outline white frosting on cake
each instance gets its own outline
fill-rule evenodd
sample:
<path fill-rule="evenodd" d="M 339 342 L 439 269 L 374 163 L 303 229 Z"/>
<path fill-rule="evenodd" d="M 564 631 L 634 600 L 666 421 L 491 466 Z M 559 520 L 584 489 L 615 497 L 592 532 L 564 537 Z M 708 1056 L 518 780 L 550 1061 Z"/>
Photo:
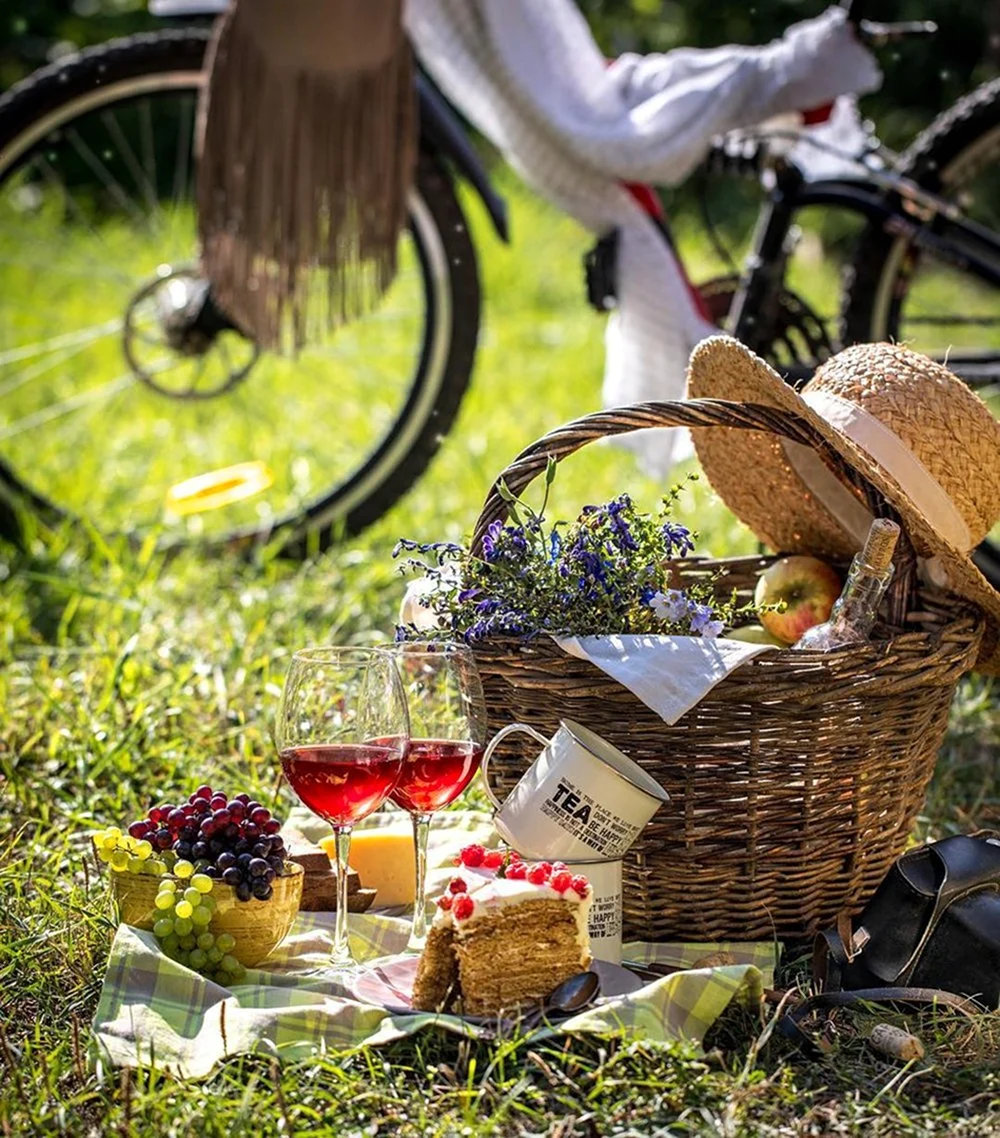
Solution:
<path fill-rule="evenodd" d="M 467 886 L 466 892 L 473 902 L 473 913 L 460 921 L 451 909 L 445 910 L 437 907 L 433 923 L 438 926 L 450 924 L 460 932 L 480 918 L 505 908 L 533 900 L 552 900 L 570 904 L 577 926 L 577 943 L 581 949 L 581 961 L 589 950 L 588 918 L 593 896 L 593 888 L 588 888 L 587 897 L 581 897 L 572 887 L 561 893 L 547 883 L 535 884 L 525 879 L 514 879 L 492 876 L 485 878 L 462 871 L 461 875 Z"/>

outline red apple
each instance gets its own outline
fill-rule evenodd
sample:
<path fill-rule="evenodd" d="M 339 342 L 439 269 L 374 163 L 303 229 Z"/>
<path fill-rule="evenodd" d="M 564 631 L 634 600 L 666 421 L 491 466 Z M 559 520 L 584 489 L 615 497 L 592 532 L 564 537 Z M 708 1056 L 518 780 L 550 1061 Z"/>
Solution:
<path fill-rule="evenodd" d="M 771 565 L 758 579 L 754 599 L 758 606 L 784 602 L 783 611 L 764 611 L 759 614 L 760 622 L 767 631 L 786 644 L 794 644 L 807 629 L 828 619 L 833 605 L 841 592 L 842 584 L 840 577 L 827 563 L 810 556 L 798 555 L 784 558 Z"/>

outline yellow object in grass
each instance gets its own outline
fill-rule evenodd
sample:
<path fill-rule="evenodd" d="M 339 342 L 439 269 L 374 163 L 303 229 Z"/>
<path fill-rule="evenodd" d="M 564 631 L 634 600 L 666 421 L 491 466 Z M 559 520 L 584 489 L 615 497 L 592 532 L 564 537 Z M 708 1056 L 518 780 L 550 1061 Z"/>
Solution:
<path fill-rule="evenodd" d="M 406 831 L 376 828 L 355 830 L 352 834 L 349 863 L 359 874 L 362 887 L 376 889 L 377 904 L 381 907 L 409 905 L 415 901 L 415 856 L 412 830 L 406 817 Z M 331 860 L 335 861 L 335 840 L 332 835 L 319 842 Z"/>
<path fill-rule="evenodd" d="M 170 487 L 165 497 L 165 508 L 169 515 L 182 516 L 212 511 L 251 497 L 269 488 L 274 483 L 274 476 L 268 467 L 261 461 L 250 461 L 207 472 L 185 480 Z"/>

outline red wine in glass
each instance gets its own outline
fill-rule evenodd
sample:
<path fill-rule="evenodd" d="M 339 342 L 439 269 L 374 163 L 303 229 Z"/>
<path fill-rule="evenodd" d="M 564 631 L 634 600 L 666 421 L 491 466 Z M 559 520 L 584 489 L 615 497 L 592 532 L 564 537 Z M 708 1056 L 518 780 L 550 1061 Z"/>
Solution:
<path fill-rule="evenodd" d="M 391 795 L 393 801 L 411 813 L 422 814 L 438 811 L 453 802 L 466 788 L 479 768 L 483 747 L 473 742 L 439 739 L 418 739 L 412 739 L 403 762 L 398 781 Z"/>
<path fill-rule="evenodd" d="M 336 826 L 350 826 L 371 814 L 383 804 L 396 784 L 400 774 L 402 759 L 401 741 L 378 740 L 371 743 L 347 743 L 292 746 L 280 752 L 282 767 L 290 785 L 306 807 Z"/>

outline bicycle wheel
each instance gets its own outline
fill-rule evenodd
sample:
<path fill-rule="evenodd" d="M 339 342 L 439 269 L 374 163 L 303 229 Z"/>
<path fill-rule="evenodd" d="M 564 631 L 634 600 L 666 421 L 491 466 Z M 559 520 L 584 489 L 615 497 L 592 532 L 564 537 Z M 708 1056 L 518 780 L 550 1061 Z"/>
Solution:
<path fill-rule="evenodd" d="M 1000 418 L 1000 291 L 924 250 L 917 250 L 907 237 L 871 223 L 863 230 L 847 279 L 842 319 L 844 343 L 895 340 L 944 362 L 982 396 Z M 902 157 L 897 169 L 925 188 L 956 202 L 968 217 L 1000 234 L 1000 80 L 993 80 L 961 99 L 920 135 Z M 998 526 L 976 553 L 976 560 L 991 582 L 1000 587 L 1000 530 Z"/>
<path fill-rule="evenodd" d="M 479 321 L 479 286 L 474 249 L 450 181 L 431 155 L 422 153 L 410 202 L 410 226 L 400 241 L 398 277 L 377 310 L 289 358 L 262 353 L 213 310 L 197 269 L 193 145 L 195 113 L 208 32 L 188 28 L 118 40 L 40 71 L 0 98 L 0 478 L 16 499 L 47 514 L 84 520 L 102 532 L 159 533 L 165 542 L 247 543 L 280 534 L 289 552 L 301 554 L 340 532 L 356 532 L 386 511 L 421 474 L 452 424 L 471 372 Z"/>

